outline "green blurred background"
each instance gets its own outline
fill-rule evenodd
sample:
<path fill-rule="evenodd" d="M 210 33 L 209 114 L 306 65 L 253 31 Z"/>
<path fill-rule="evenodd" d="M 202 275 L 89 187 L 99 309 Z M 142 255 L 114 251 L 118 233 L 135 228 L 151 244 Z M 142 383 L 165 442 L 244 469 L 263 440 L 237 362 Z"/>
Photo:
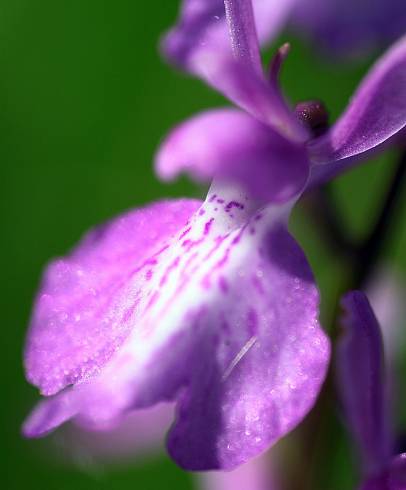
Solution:
<path fill-rule="evenodd" d="M 62 0 L 58 1 L 6 0 L 0 3 L 0 171 L 2 222 L 1 254 L 2 370 L 2 459 L 7 490 L 32 489 L 53 490 L 192 489 L 193 480 L 162 455 L 141 464 L 93 470 L 76 467 L 54 457 L 48 442 L 23 440 L 19 432 L 22 421 L 38 397 L 36 391 L 25 382 L 22 366 L 22 348 L 32 302 L 44 264 L 52 257 L 65 253 L 89 227 L 127 209 L 161 197 L 203 194 L 184 178 L 172 185 L 161 184 L 154 177 L 152 163 L 157 146 L 170 127 L 200 110 L 226 103 L 221 97 L 199 82 L 174 71 L 160 59 L 157 47 L 160 36 L 176 20 L 178 1 L 145 2 L 130 0 Z M 334 120 L 369 65 L 369 60 L 347 66 L 316 57 L 310 47 L 284 32 L 277 43 L 292 40 L 292 50 L 283 74 L 284 87 L 292 102 L 317 97 L 325 101 Z M 333 190 L 351 234 L 360 235 L 366 231 L 385 191 L 385 184 L 393 167 L 395 154 L 390 154 L 349 174 L 335 183 Z M 297 210 L 292 228 L 305 248 L 322 288 L 324 305 L 331 304 L 339 287 L 342 264 L 324 247 L 316 230 L 310 226 L 304 213 Z M 339 434 L 329 448 L 330 466 L 320 470 L 321 489 L 344 490 L 352 481 L 347 448 Z M 406 273 L 406 228 L 403 220 L 406 203 L 404 199 L 397 215 L 397 231 L 386 250 L 387 260 L 402 273 Z M 294 433 L 283 444 L 295 453 Z M 303 458 L 299 448 L 295 457 Z M 330 316 L 324 307 L 326 320 Z"/>

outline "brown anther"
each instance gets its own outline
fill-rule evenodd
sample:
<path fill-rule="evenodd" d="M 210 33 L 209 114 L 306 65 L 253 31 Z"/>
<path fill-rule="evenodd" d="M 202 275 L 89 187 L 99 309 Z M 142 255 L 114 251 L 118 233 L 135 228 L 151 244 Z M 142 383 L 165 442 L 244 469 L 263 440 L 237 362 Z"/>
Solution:
<path fill-rule="evenodd" d="M 319 136 L 325 132 L 328 128 L 329 117 L 328 112 L 323 102 L 316 100 L 311 100 L 309 101 L 301 102 L 297 104 L 295 109 L 296 115 L 299 120 L 305 127 L 309 129 L 314 137 Z"/>

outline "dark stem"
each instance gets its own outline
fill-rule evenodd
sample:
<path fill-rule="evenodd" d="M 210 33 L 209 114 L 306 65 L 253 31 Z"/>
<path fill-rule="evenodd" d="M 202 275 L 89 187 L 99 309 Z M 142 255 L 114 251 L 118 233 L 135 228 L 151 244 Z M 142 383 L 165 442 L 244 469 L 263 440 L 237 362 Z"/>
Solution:
<path fill-rule="evenodd" d="M 356 254 L 357 258 L 351 287 L 355 289 L 362 287 L 368 280 L 385 245 L 393 231 L 393 226 L 394 210 L 398 203 L 401 193 L 406 175 L 406 151 L 403 151 L 389 187 L 383 206 L 374 226 L 368 237 L 365 241 L 358 249 Z"/>
<path fill-rule="evenodd" d="M 330 190 L 328 186 L 324 186 L 314 190 L 305 200 L 304 204 L 308 211 L 311 218 L 315 223 L 324 240 L 333 252 L 340 255 L 349 260 L 353 260 L 356 252 L 356 245 L 347 238 L 347 234 L 330 194 Z"/>

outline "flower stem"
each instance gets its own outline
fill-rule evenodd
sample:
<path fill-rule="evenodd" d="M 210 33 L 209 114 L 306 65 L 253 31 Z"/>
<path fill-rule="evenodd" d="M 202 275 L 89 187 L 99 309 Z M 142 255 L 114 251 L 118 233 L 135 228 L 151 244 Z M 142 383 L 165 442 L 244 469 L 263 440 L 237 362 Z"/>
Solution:
<path fill-rule="evenodd" d="M 399 201 L 406 176 L 406 149 L 401 155 L 388 189 L 381 211 L 369 235 L 362 245 L 357 249 L 352 288 L 356 289 L 361 287 L 367 282 L 374 270 L 375 265 L 383 250 L 393 231 L 394 211 Z"/>

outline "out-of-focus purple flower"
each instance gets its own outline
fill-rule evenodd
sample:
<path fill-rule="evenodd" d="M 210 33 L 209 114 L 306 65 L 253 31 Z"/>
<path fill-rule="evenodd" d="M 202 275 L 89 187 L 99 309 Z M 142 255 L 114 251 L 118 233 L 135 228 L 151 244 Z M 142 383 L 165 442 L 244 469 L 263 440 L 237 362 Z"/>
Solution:
<path fill-rule="evenodd" d="M 373 67 L 361 83 L 344 113 L 328 131 L 319 136 L 320 104 L 301 104 L 298 111 L 291 110 L 284 100 L 278 82 L 278 74 L 288 50 L 284 45 L 272 60 L 269 78 L 263 74 L 259 59 L 259 48 L 250 0 L 224 0 L 226 16 L 233 48 L 229 53 L 221 48 L 213 59 L 209 53 L 210 70 L 203 61 L 205 79 L 243 109 L 245 113 L 237 109 L 222 109 L 206 112 L 175 128 L 164 142 L 157 156 L 157 172 L 163 178 L 168 180 L 184 169 L 197 179 L 210 179 L 214 175 L 221 179 L 242 182 L 252 195 L 275 202 L 281 202 L 299 194 L 305 185 L 314 186 L 333 177 L 347 168 L 369 157 L 371 152 L 379 149 L 406 126 L 406 37 L 401 38 Z M 205 51 L 206 45 L 203 41 L 199 49 Z"/>
<path fill-rule="evenodd" d="M 231 45 L 228 30 L 224 0 L 183 0 L 177 25 L 171 29 L 162 42 L 162 48 L 165 55 L 173 64 L 195 74 L 205 78 L 210 77 L 212 70 L 218 66 L 218 60 L 221 61 L 230 56 L 235 45 Z M 250 60 L 259 67 L 260 63 L 259 54 L 252 37 L 258 35 L 261 45 L 272 39 L 283 26 L 295 0 L 253 0 L 253 12 L 248 2 L 233 1 L 227 3 L 230 12 L 234 9 L 240 10 L 238 15 L 244 16 L 243 25 L 248 25 L 237 34 L 244 38 L 244 50 L 238 55 Z"/>
<path fill-rule="evenodd" d="M 336 361 L 338 388 L 347 422 L 358 447 L 362 462 L 362 475 L 364 482 L 361 486 L 361 490 L 404 490 L 406 486 L 406 454 L 394 456 L 394 442 L 388 416 L 387 388 L 385 375 L 382 337 L 378 323 L 367 299 L 363 293 L 354 290 L 345 296 L 342 303 L 346 313 L 342 323 L 344 332 L 337 345 Z"/>
<path fill-rule="evenodd" d="M 367 285 L 367 296 L 380 325 L 384 342 L 385 357 L 387 361 L 387 368 L 393 370 L 401 358 L 406 344 L 406 335 L 403 326 L 406 316 L 406 305 L 404 301 L 406 293 L 406 287 L 403 280 L 400 276 L 398 271 L 388 266 L 379 268 Z"/>
<path fill-rule="evenodd" d="M 403 0 L 317 0 L 252 0 L 255 21 L 259 39 L 261 44 L 272 41 L 286 25 L 294 31 L 312 39 L 319 49 L 339 57 L 355 58 L 380 48 L 384 48 L 406 32 L 406 11 Z M 206 77 L 214 59 L 230 51 L 224 8 L 224 0 L 183 0 L 178 22 L 163 39 L 163 52 L 171 62 L 192 73 Z M 239 1 L 233 1 L 238 7 Z"/>
<path fill-rule="evenodd" d="M 406 10 L 404 0 L 299 0 L 294 2 L 290 18 L 291 26 L 306 35 L 312 37 L 318 48 L 341 57 L 351 58 L 366 54 L 372 50 L 386 46 L 406 32 Z"/>
<path fill-rule="evenodd" d="M 234 185 L 229 187 L 215 184 L 204 203 L 185 200 L 158 203 L 141 210 L 131 212 L 89 233 L 67 258 L 55 261 L 47 269 L 35 307 L 25 352 L 27 378 L 48 397 L 39 404 L 24 425 L 25 436 L 42 436 L 71 418 L 88 428 L 104 429 L 118 424 L 126 414 L 170 400 L 177 402 L 177 416 L 168 438 L 168 451 L 182 467 L 194 470 L 223 468 L 231 469 L 259 454 L 298 424 L 313 405 L 325 375 L 329 357 L 329 342 L 317 323 L 319 295 L 304 255 L 287 230 L 287 219 L 293 202 L 277 206 L 250 199 Z"/>

